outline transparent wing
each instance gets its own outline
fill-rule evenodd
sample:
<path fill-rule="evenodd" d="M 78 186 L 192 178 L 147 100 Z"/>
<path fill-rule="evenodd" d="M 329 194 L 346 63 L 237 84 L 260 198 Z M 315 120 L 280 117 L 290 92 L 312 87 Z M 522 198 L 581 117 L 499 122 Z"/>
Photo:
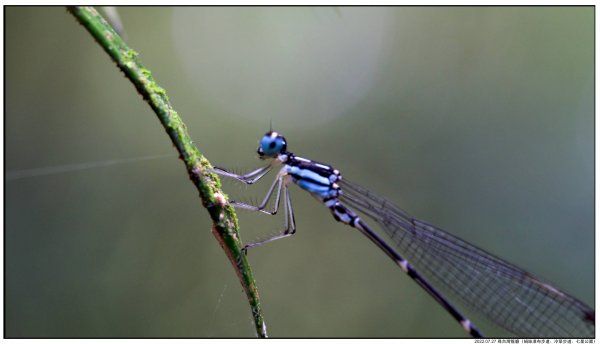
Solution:
<path fill-rule="evenodd" d="M 475 311 L 485 316 L 491 321 L 515 334 L 530 337 L 595 337 L 594 310 L 573 297 L 515 266 L 461 239 L 425 222 L 413 218 L 382 197 L 376 195 L 361 187 L 346 180 L 342 180 L 341 185 L 344 194 L 339 198 L 346 204 L 376 221 L 395 244 L 401 254 L 436 287 L 449 292 Z"/>

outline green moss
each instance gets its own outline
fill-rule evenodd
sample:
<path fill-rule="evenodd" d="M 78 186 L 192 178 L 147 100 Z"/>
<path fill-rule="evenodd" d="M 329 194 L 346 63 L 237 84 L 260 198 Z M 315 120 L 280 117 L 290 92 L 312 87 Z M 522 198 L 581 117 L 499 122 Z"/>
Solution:
<path fill-rule="evenodd" d="M 131 60 L 136 60 L 139 54 L 137 52 L 132 49 L 127 49 L 124 54 L 126 59 Z"/>

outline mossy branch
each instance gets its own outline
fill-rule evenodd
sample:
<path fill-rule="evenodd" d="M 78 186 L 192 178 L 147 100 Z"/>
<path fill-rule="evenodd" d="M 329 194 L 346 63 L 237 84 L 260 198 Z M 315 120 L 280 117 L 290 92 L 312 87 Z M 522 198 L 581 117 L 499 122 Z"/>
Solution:
<path fill-rule="evenodd" d="M 180 158 L 184 161 L 189 177 L 198 190 L 203 205 L 209 213 L 213 222 L 212 231 L 232 264 L 245 291 L 250 306 L 256 333 L 260 337 L 267 337 L 266 329 L 260 305 L 258 291 L 248 262 L 242 251 L 239 236 L 237 220 L 234 210 L 226 201 L 226 197 L 220 189 L 220 182 L 216 174 L 204 172 L 212 167 L 209 162 L 193 144 L 185 125 L 180 117 L 170 104 L 165 90 L 159 86 L 153 78 L 149 70 L 140 63 L 136 52 L 128 47 L 122 39 L 93 7 L 68 7 L 68 9 L 89 32 L 97 42 L 108 54 L 147 102 L 158 117 L 179 153 Z"/>

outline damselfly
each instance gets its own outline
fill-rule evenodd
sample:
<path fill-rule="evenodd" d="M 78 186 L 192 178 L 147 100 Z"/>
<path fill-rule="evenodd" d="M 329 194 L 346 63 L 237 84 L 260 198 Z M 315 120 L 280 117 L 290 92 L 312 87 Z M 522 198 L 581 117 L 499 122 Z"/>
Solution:
<path fill-rule="evenodd" d="M 259 180 L 275 167 L 281 167 L 263 201 L 257 206 L 240 202 L 230 201 L 235 207 L 272 215 L 276 214 L 283 197 L 284 221 L 284 231 L 265 240 L 246 244 L 244 249 L 293 235 L 296 229 L 293 209 L 287 185 L 294 183 L 304 189 L 329 208 L 336 220 L 356 228 L 373 242 L 397 264 L 402 270 L 439 303 L 472 337 L 482 337 L 480 330 L 459 311 L 438 289 L 446 290 L 473 310 L 485 316 L 494 323 L 520 336 L 533 337 L 593 337 L 595 329 L 595 311 L 577 299 L 521 269 L 439 228 L 410 216 L 387 200 L 343 178 L 339 171 L 328 165 L 297 156 L 287 150 L 287 142 L 284 137 L 273 131 L 268 131 L 260 140 L 257 153 L 262 160 L 271 160 L 268 165 L 244 175 L 239 175 L 218 167 L 210 171 L 251 185 Z M 353 211 L 358 212 L 374 220 L 388 236 L 386 241 Z M 273 210 L 265 210 L 274 193 L 275 199 Z"/>

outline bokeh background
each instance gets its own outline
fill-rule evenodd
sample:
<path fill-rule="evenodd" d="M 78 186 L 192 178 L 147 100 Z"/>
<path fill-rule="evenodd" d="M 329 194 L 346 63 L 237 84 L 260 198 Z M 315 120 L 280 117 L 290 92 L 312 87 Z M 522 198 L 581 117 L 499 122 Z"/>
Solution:
<path fill-rule="evenodd" d="M 167 8 L 118 8 L 129 42 L 169 96 L 201 151 L 216 165 L 249 170 L 262 165 L 254 155 L 258 138 L 272 126 L 287 137 L 291 151 L 336 166 L 344 176 L 385 196 L 410 213 L 450 231 L 546 279 L 593 306 L 594 300 L 594 8 L 588 7 Z M 167 136 L 150 109 L 98 45 L 63 7 L 10 8 L 5 11 L 5 336 L 20 337 L 253 337 L 254 333 L 247 301 L 228 260 L 210 232 L 210 221 Z M 334 221 L 326 208 L 300 189 L 292 189 L 298 232 L 294 237 L 251 250 L 249 257 L 260 291 L 269 334 L 276 337 L 454 337 L 466 335 L 450 316 L 358 232 Z M 240 212 L 242 239 L 250 241 L 278 232 L 284 219 Z M 249 188 L 226 182 L 225 189 L 235 199 L 262 198 L 271 179 Z M 465 311 L 490 336 L 506 336 L 506 332 Z M 132 159 L 165 154 L 166 158 L 124 162 Z"/>

